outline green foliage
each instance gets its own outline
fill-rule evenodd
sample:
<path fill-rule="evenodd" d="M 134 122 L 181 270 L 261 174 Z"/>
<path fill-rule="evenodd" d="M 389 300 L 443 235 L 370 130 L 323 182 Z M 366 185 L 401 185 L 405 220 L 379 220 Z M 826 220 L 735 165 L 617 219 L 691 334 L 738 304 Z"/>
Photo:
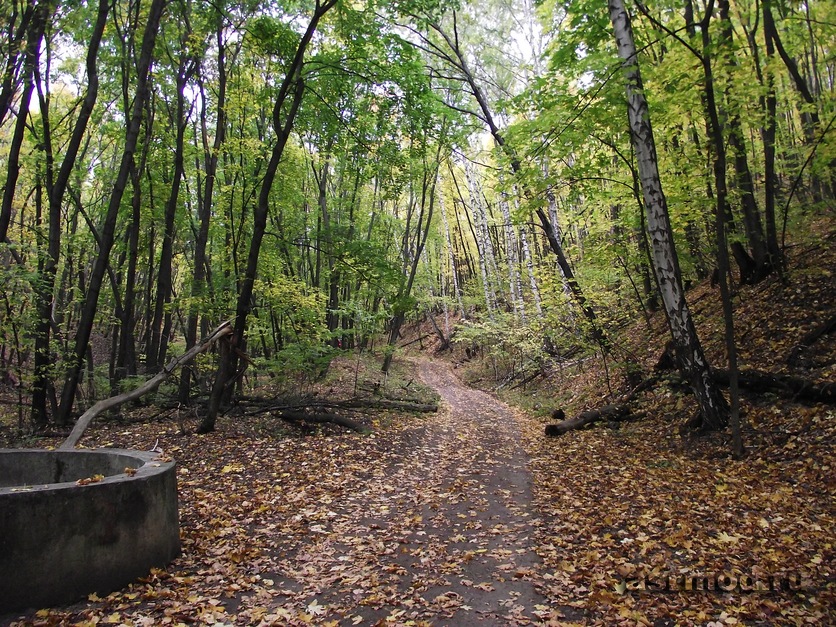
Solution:
<path fill-rule="evenodd" d="M 267 15 L 259 15 L 248 22 L 247 31 L 253 46 L 260 53 L 275 57 L 284 61 L 289 61 L 295 53 L 301 39 L 299 33 L 290 26 L 285 20 Z"/>
<path fill-rule="evenodd" d="M 543 341 L 542 328 L 518 323 L 511 315 L 503 314 L 488 320 L 460 322 L 452 341 L 482 355 L 492 361 L 497 379 L 504 377 L 508 373 L 513 373 L 544 362 L 546 358 Z"/>

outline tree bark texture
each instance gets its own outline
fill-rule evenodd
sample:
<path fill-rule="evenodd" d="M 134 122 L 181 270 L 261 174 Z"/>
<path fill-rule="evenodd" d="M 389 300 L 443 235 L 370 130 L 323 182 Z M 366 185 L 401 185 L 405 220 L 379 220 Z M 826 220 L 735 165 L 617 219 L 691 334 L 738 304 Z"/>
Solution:
<path fill-rule="evenodd" d="M 155 41 L 166 0 L 153 0 L 150 6 L 137 66 L 137 81 L 131 119 L 126 132 L 126 139 L 118 172 L 110 196 L 104 225 L 100 233 L 100 248 L 89 280 L 88 289 L 75 338 L 75 346 L 65 378 L 57 420 L 61 424 L 66 424 L 69 420 L 78 386 L 82 365 L 92 331 L 103 279 L 109 263 L 110 253 L 114 240 L 116 223 L 137 145 L 145 102 L 148 96 L 148 78 L 152 61 Z"/>
<path fill-rule="evenodd" d="M 609 0 L 609 10 L 625 80 L 630 132 L 638 164 L 654 266 L 680 369 L 683 375 L 690 383 L 700 407 L 703 429 L 719 429 L 728 423 L 728 404 L 711 377 L 711 373 L 684 296 L 678 259 L 674 244 L 666 200 L 659 175 L 656 150 L 647 102 L 644 96 L 636 49 L 629 17 L 622 0 Z"/>

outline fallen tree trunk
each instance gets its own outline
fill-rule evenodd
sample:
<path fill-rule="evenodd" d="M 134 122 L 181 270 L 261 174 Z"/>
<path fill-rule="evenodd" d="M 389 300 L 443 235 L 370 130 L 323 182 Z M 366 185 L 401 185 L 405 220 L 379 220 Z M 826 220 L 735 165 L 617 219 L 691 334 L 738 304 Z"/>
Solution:
<path fill-rule="evenodd" d="M 409 346 L 415 343 L 431 337 L 433 335 L 428 333 L 428 334 L 421 335 L 417 338 L 400 345 L 399 348 L 404 348 Z"/>
<path fill-rule="evenodd" d="M 544 375 L 543 370 L 538 370 L 532 374 L 525 377 L 521 381 L 510 388 L 510 390 L 514 390 L 520 387 L 523 387 L 532 381 L 538 377 Z"/>
<path fill-rule="evenodd" d="M 256 409 L 246 413 L 252 415 L 273 411 L 282 412 L 287 411 L 341 409 L 379 409 L 409 411 L 424 413 L 438 412 L 438 405 L 433 403 L 424 403 L 375 398 L 366 399 L 354 398 L 341 401 L 327 401 L 316 398 L 305 398 L 283 403 L 276 403 L 272 400 L 268 402 L 260 399 L 249 398 L 246 402 L 260 406 Z"/>
<path fill-rule="evenodd" d="M 160 384 L 171 376 L 176 369 L 190 361 L 213 345 L 218 340 L 233 333 L 231 324 L 228 320 L 222 324 L 201 342 L 182 355 L 174 359 L 165 366 L 162 371 L 136 389 L 122 394 L 98 401 L 79 418 L 66 440 L 60 445 L 59 450 L 70 450 L 76 445 L 94 418 L 105 411 L 117 407 L 123 403 L 135 400 L 158 388 Z"/>
<path fill-rule="evenodd" d="M 348 418 L 334 414 L 328 413 L 323 413 L 309 414 L 305 412 L 295 411 L 282 411 L 277 414 L 277 417 L 292 423 L 309 422 L 321 424 L 326 423 L 335 424 L 349 429 L 362 434 L 371 433 L 372 429 Z"/>
<path fill-rule="evenodd" d="M 828 382 L 816 382 L 800 377 L 790 375 L 776 374 L 753 370 L 740 370 L 739 375 L 739 383 L 740 387 L 759 392 L 770 392 L 789 399 L 836 404 L 836 383 Z M 729 374 L 727 370 L 717 369 L 712 371 L 712 376 L 717 383 L 723 385 L 729 385 Z"/>
<path fill-rule="evenodd" d="M 556 424 L 550 424 L 545 427 L 545 434 L 548 436 L 558 436 L 566 433 L 569 431 L 579 429 L 596 422 L 604 419 L 616 421 L 624 420 L 632 415 L 630 407 L 624 404 L 617 404 L 613 405 L 607 405 L 595 410 L 584 411 L 574 418 L 564 420 Z"/>
<path fill-rule="evenodd" d="M 836 316 L 833 316 L 817 327 L 806 333 L 796 345 L 792 349 L 787 359 L 787 363 L 792 366 L 797 362 L 804 351 L 815 343 L 819 339 L 824 336 L 836 331 Z"/>
<path fill-rule="evenodd" d="M 385 399 L 351 399 L 344 401 L 338 401 L 320 404 L 321 407 L 352 408 L 385 409 L 411 411 L 425 413 L 433 413 L 438 411 L 438 405 L 433 403 L 420 403 L 409 401 L 401 401 Z"/>

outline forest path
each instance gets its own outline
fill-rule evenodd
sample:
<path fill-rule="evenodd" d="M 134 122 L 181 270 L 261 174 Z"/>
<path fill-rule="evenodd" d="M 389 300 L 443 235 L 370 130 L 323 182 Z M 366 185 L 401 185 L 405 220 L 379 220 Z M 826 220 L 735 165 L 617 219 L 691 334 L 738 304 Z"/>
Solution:
<path fill-rule="evenodd" d="M 307 544 L 286 565 L 282 582 L 297 599 L 301 590 L 294 589 L 293 581 L 321 582 L 314 591 L 307 584 L 305 592 L 317 594 L 307 607 L 318 623 L 375 625 L 414 624 L 447 625 L 539 625 L 550 616 L 549 603 L 535 588 L 541 566 L 533 547 L 536 527 L 526 455 L 519 443 L 519 431 L 511 409 L 487 394 L 464 386 L 445 362 L 422 360 L 417 364 L 420 378 L 439 392 L 443 402 L 438 414 L 420 418 L 400 442 L 398 454 L 387 457 L 383 472 L 371 472 L 353 494 L 335 505 L 329 532 L 316 542 Z"/>

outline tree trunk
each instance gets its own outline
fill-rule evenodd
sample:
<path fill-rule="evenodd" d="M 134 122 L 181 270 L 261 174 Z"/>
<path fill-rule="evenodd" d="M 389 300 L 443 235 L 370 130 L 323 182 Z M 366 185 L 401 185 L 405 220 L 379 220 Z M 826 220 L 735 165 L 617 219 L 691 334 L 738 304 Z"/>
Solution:
<path fill-rule="evenodd" d="M 524 224 L 520 229 L 519 236 L 522 254 L 528 277 L 530 288 L 534 302 L 536 312 L 538 317 L 542 317 L 543 311 L 541 297 L 530 249 L 526 232 L 526 227 Z M 516 209 L 519 210 L 518 202 L 515 200 Z"/>
<path fill-rule="evenodd" d="M 158 27 L 167 0 L 153 0 L 150 6 L 140 54 L 137 64 L 137 84 L 131 119 L 126 132 L 126 139 L 119 168 L 110 197 L 104 225 L 101 231 L 100 248 L 89 281 L 88 289 L 75 338 L 75 346 L 63 387 L 57 420 L 58 424 L 67 424 L 70 418 L 83 362 L 98 306 L 98 300 L 114 240 L 116 223 L 138 141 L 144 105 L 148 95 L 148 79 Z"/>
<path fill-rule="evenodd" d="M 457 264 L 452 241 L 450 231 L 443 194 L 443 190 L 439 191 L 439 203 L 441 210 L 447 252 L 454 295 L 456 299 L 460 316 L 463 320 L 466 316 L 462 296 L 458 280 Z"/>
<path fill-rule="evenodd" d="M 771 266 L 780 272 L 784 269 L 785 260 L 781 249 L 778 244 L 776 215 L 775 211 L 777 187 L 777 178 L 775 164 L 775 158 L 777 101 L 773 71 L 767 66 L 766 73 L 765 120 L 761 133 L 764 152 L 764 190 L 765 202 L 764 207 L 766 227 L 766 243 Z M 763 2 L 765 47 L 767 56 L 767 65 L 769 66 L 774 54 L 774 47 L 771 30 L 766 26 L 766 14 L 769 10 L 769 2 Z"/>
<path fill-rule="evenodd" d="M 53 363 L 50 347 L 55 285 L 61 238 L 61 219 L 64 197 L 98 94 L 97 56 L 107 19 L 110 3 L 106 0 L 101 0 L 86 57 L 87 89 L 69 141 L 63 150 L 64 158 L 56 177 L 51 177 L 53 149 L 47 102 L 41 102 L 41 116 L 49 166 L 48 187 L 49 209 L 48 245 L 36 290 L 36 301 L 37 319 L 35 334 L 34 379 L 32 390 L 32 420 L 35 425 L 42 426 L 47 423 L 47 392 L 52 386 L 52 367 Z"/>
<path fill-rule="evenodd" d="M 181 58 L 176 81 L 177 92 L 174 119 L 170 119 L 176 130 L 176 136 L 174 150 L 174 169 L 170 191 L 165 207 L 164 226 L 154 312 L 151 328 L 151 336 L 147 345 L 146 368 L 152 375 L 166 359 L 170 326 L 170 312 L 164 311 L 171 300 L 172 290 L 172 269 L 175 220 L 184 170 L 184 155 L 185 133 L 187 122 L 185 118 L 185 88 L 194 70 L 193 60 L 189 58 Z M 166 324 L 162 325 L 165 314 Z"/>
<path fill-rule="evenodd" d="M 702 61 L 704 72 L 704 88 L 714 150 L 714 166 L 717 185 L 715 216 L 718 267 L 719 282 L 724 320 L 725 339 L 730 378 L 730 419 L 732 431 L 734 457 L 740 458 L 743 454 L 743 448 L 740 426 L 737 350 L 734 336 L 733 309 L 728 281 L 729 273 L 729 260 L 724 215 L 727 209 L 726 169 L 727 163 L 726 151 L 715 96 L 713 71 L 711 66 L 709 27 L 711 16 L 711 3 L 709 3 L 701 29 L 703 47 L 702 54 Z M 757 266 L 760 253 L 760 270 L 764 271 L 765 250 L 757 247 L 755 261 Z M 739 125 L 732 125 L 731 134 L 739 133 Z M 726 5 L 726 19 L 728 18 Z M 721 3 L 721 16 L 723 12 Z"/>
<path fill-rule="evenodd" d="M 730 94 L 731 90 L 727 87 L 726 96 L 729 115 L 725 126 L 728 130 L 728 141 L 733 153 L 736 185 L 741 197 L 744 228 L 754 264 L 753 274 L 748 278 L 749 282 L 757 282 L 764 278 L 771 270 L 768 264 L 768 257 L 761 218 L 755 195 L 754 185 L 748 161 L 743 132 L 735 104 L 731 102 Z M 729 0 L 718 0 L 721 25 L 721 42 L 724 47 L 723 53 L 730 71 L 733 74 L 737 66 L 732 49 L 732 28 L 729 13 Z M 703 56 L 708 61 L 710 52 L 704 44 Z M 707 32 L 707 24 L 703 31 Z"/>
<path fill-rule="evenodd" d="M 226 45 L 223 38 L 223 17 L 218 13 L 216 17 L 218 21 L 216 33 L 218 85 L 218 100 L 216 104 L 216 124 L 212 148 L 208 148 L 208 135 L 206 127 L 206 107 L 208 103 L 202 83 L 200 89 L 203 105 L 201 109 L 201 128 L 204 139 L 204 163 L 205 171 L 203 191 L 199 207 L 199 224 L 195 242 L 195 248 L 191 295 L 185 340 L 187 350 L 196 344 L 200 309 L 196 301 L 203 296 L 206 290 L 206 267 L 208 262 L 206 252 L 209 236 L 209 230 L 214 199 L 214 188 L 217 177 L 218 155 L 225 141 L 227 128 L 226 101 L 227 75 L 226 70 Z M 185 405 L 189 404 L 191 391 L 191 373 L 189 368 L 184 368 L 181 373 L 179 388 L 179 401 Z"/>
<path fill-rule="evenodd" d="M 517 235 L 513 225 L 507 197 L 499 199 L 499 204 L 502 217 L 505 237 L 506 259 L 508 270 L 510 299 L 517 320 L 525 322 L 526 316 L 518 255 L 519 248 Z"/>
<path fill-rule="evenodd" d="M 39 2 L 34 9 L 34 13 L 27 26 L 26 43 L 23 66 L 24 87 L 18 106 L 17 117 L 9 150 L 6 157 L 7 173 L 0 211 L 0 243 L 6 241 L 12 216 L 13 201 L 20 169 L 20 156 L 29 113 L 30 101 L 34 91 L 34 77 L 40 54 L 40 48 L 50 15 L 51 2 Z"/>
<path fill-rule="evenodd" d="M 607 405 L 597 409 L 582 412 L 574 418 L 564 420 L 558 423 L 545 426 L 545 435 L 553 437 L 565 434 L 570 431 L 580 429 L 594 423 L 605 419 L 615 421 L 623 420 L 632 415 L 629 405 L 615 404 L 617 405 Z"/>
<path fill-rule="evenodd" d="M 628 114 L 631 137 L 637 158 L 654 264 L 662 298 L 681 372 L 690 383 L 700 408 L 703 430 L 721 429 L 728 422 L 728 404 L 714 382 L 684 296 L 678 259 L 674 244 L 666 200 L 659 177 L 656 151 L 648 107 L 644 94 L 630 20 L 622 0 L 609 0 L 609 11 L 625 79 Z"/>
<path fill-rule="evenodd" d="M 41 6 L 30 0 L 26 4 L 22 14 L 20 14 L 20 22 L 16 23 L 17 12 L 7 20 L 6 28 L 8 35 L 5 48 L 8 52 L 5 62 L 2 79 L 0 83 L 0 126 L 2 126 L 10 107 L 13 98 L 17 90 L 16 77 L 19 67 L 19 60 L 23 41 L 29 31 L 30 24 L 35 12 L 36 7 Z"/>
<path fill-rule="evenodd" d="M 232 349 L 222 356 L 212 389 L 206 414 L 198 429 L 200 433 L 213 432 L 224 394 L 237 368 L 238 359 L 235 347 L 243 346 L 245 340 L 246 322 L 250 310 L 254 282 L 256 278 L 261 245 L 266 228 L 270 194 L 284 149 L 289 139 L 304 91 L 303 65 L 305 52 L 322 17 L 336 4 L 337 0 L 317 0 L 314 12 L 283 80 L 273 110 L 273 126 L 277 136 L 262 183 L 253 219 L 253 234 L 250 246 L 245 273 L 240 283 L 232 341 Z M 289 107 L 285 112 L 284 105 L 289 101 Z"/>

